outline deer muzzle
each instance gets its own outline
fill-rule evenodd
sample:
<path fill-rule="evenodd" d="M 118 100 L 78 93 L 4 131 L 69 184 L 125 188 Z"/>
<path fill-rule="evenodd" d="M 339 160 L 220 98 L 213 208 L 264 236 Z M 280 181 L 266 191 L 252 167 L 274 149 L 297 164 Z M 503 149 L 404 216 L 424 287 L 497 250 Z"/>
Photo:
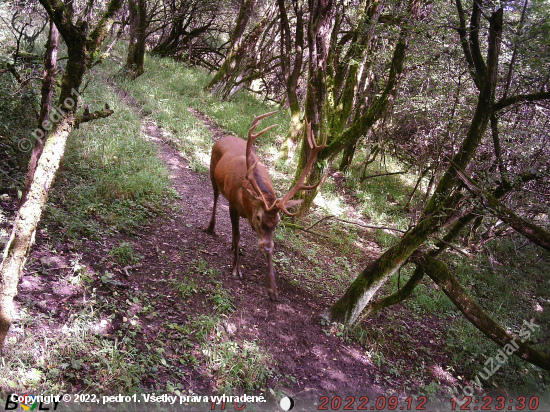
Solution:
<path fill-rule="evenodd" d="M 272 239 L 259 239 L 258 242 L 258 246 L 261 252 L 265 255 L 272 254 L 274 249 L 274 243 Z"/>

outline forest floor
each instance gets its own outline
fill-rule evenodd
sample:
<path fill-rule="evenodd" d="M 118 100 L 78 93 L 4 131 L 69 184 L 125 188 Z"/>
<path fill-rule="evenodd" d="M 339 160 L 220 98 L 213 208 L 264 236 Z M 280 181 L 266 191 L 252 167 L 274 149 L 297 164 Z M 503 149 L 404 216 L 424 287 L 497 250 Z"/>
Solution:
<path fill-rule="evenodd" d="M 339 397 L 343 407 L 347 402 L 356 409 L 369 396 L 371 406 L 380 397 L 396 396 L 403 403 L 411 393 L 424 394 L 413 381 L 420 374 L 435 384 L 428 387 L 431 395 L 449 393 L 458 381 L 445 367 L 449 354 L 445 347 L 445 330 L 438 317 L 427 315 L 416 318 L 400 307 L 393 308 L 390 317 L 382 313 L 369 320 L 369 329 L 376 338 L 376 330 L 383 330 L 385 360 L 371 356 L 366 348 L 347 336 L 347 332 L 327 320 L 324 315 L 337 297 L 326 293 L 311 293 L 290 277 L 281 275 L 282 268 L 275 266 L 279 296 L 279 302 L 270 301 L 265 290 L 266 262 L 258 248 L 256 235 L 245 220 L 241 219 L 242 278 L 231 277 L 231 228 L 227 201 L 221 196 L 218 204 L 216 233 L 213 237 L 204 231 L 212 214 L 213 194 L 208 174 L 191 170 L 187 161 L 165 136 L 165 131 L 142 112 L 142 108 L 132 96 L 117 88 L 121 97 L 142 119 L 142 137 L 155 142 L 159 156 L 169 169 L 176 197 L 166 212 L 132 235 L 119 233 L 102 242 L 84 239 L 77 249 L 84 252 L 78 262 L 74 261 L 74 247 L 69 244 L 51 244 L 46 228 L 39 230 L 30 262 L 22 279 L 16 300 L 20 310 L 24 306 L 31 316 L 54 315 L 56 321 L 48 326 L 61 331 L 74 313 L 104 298 L 113 301 L 112 313 L 97 325 L 96 332 L 105 338 L 122 341 L 121 336 L 132 335 L 138 352 L 150 353 L 156 350 L 161 354 L 157 371 L 140 374 L 139 385 L 144 390 L 166 392 L 171 386 L 180 394 L 258 394 L 267 398 L 273 411 L 284 394 L 292 397 L 299 411 L 316 409 L 325 400 L 322 396 Z M 138 264 L 119 264 L 109 257 L 109 251 L 122 242 L 129 242 L 141 258 Z M 63 271 L 74 270 L 77 265 L 85 265 L 94 292 L 91 297 L 83 288 L 71 284 Z M 227 133 L 206 115 L 190 107 L 190 112 L 207 125 L 215 141 Z M 71 383 L 76 391 L 90 390 L 84 378 L 88 366 L 79 364 Z M 274 248 L 290 258 L 291 264 L 303 264 L 301 252 L 276 243 Z M 236 363 L 240 363 L 236 382 L 248 382 L 246 387 L 240 384 L 227 386 L 227 379 Z M 360 263 L 364 268 L 380 249 L 372 241 L 371 255 L 366 254 Z M 210 352 L 227 350 L 228 366 Z M 319 266 L 332 256 L 319 256 Z M 422 402 L 421 398 L 413 402 L 413 407 Z M 208 318 L 220 321 L 209 324 Z M 410 377 L 402 373 L 410 369 Z M 448 405 L 450 394 L 443 402 Z"/>

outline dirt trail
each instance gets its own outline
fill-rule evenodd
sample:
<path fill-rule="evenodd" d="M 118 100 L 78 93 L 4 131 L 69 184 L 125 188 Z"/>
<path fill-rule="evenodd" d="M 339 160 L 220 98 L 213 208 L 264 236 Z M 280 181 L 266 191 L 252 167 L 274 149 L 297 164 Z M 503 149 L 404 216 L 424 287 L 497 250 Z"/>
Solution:
<path fill-rule="evenodd" d="M 211 183 L 208 176 L 191 171 L 182 157 L 176 150 L 158 138 L 159 134 L 154 125 L 149 124 L 146 129 L 159 145 L 160 156 L 170 169 L 174 187 L 181 196 L 180 209 L 171 220 L 160 225 L 143 239 L 161 246 L 170 261 L 174 262 L 178 260 L 177 252 L 184 248 L 188 262 L 180 262 L 183 269 L 189 261 L 200 258 L 214 266 L 222 267 L 224 287 L 234 293 L 236 310 L 226 322 L 226 330 L 235 335 L 236 339 L 260 339 L 262 348 L 272 355 L 277 370 L 280 374 L 294 377 L 297 382 L 290 392 L 303 391 L 318 395 L 332 393 L 343 395 L 364 392 L 371 387 L 370 371 L 377 369 L 367 359 L 360 347 L 344 343 L 339 339 L 328 336 L 322 330 L 321 315 L 327 308 L 319 299 L 290 284 L 278 273 L 279 302 L 270 302 L 264 287 L 266 268 L 265 258 L 258 249 L 256 236 L 246 219 L 241 219 L 241 245 L 244 255 L 241 262 L 244 267 L 242 279 L 232 277 L 230 273 L 232 261 L 231 242 L 231 227 L 227 202 L 221 195 L 217 210 L 216 236 L 211 236 L 203 231 L 209 222 L 213 203 Z M 146 270 L 140 268 L 139 275 L 146 278 L 152 276 L 157 270 L 150 265 Z M 212 122 L 205 122 L 215 136 L 223 135 Z M 276 245 L 277 250 L 284 250 Z"/>
<path fill-rule="evenodd" d="M 142 117 L 142 134 L 156 143 L 160 156 L 170 170 L 173 187 L 181 197 L 173 203 L 177 206 L 135 236 L 117 235 L 106 242 L 113 245 L 123 240 L 130 241 L 144 258 L 139 265 L 131 269 L 119 267 L 105 257 L 110 249 L 105 247 L 105 242 L 84 241 L 79 250 L 86 251 L 81 261 L 100 277 L 107 269 L 115 275 L 116 286 L 108 289 L 98 281 L 98 293 L 120 296 L 122 308 L 130 291 L 138 291 L 151 297 L 156 315 L 141 316 L 138 308 L 130 305 L 125 313 L 122 309 L 103 332 L 106 337 L 115 337 L 123 322 L 136 314 L 143 328 L 142 348 L 156 341 L 168 322 L 184 324 L 201 313 L 211 313 L 213 309 L 200 292 L 184 301 L 169 281 L 181 281 L 192 273 L 189 269 L 200 260 L 208 262 L 208 266 L 220 269 L 224 288 L 232 293 L 235 310 L 225 321 L 226 339 L 256 341 L 261 349 L 272 356 L 271 368 L 274 372 L 266 386 L 286 393 L 294 398 L 318 402 L 323 395 L 357 396 L 385 393 L 381 386 L 372 384 L 378 368 L 369 361 L 361 347 L 324 333 L 321 314 L 328 308 L 328 297 L 324 300 L 314 296 L 288 281 L 281 269 L 275 266 L 280 302 L 270 302 L 264 287 L 266 268 L 265 258 L 258 249 L 256 236 L 246 221 L 241 218 L 242 278 L 233 278 L 230 273 L 232 261 L 231 230 L 227 201 L 221 195 L 217 213 L 216 237 L 204 232 L 210 217 L 213 200 L 211 184 L 207 175 L 191 171 L 184 157 L 163 138 L 163 130 L 147 118 Z M 32 262 L 22 280 L 17 301 L 19 305 L 29 305 L 34 310 L 55 315 L 61 325 L 69 319 L 71 312 L 86 300 L 81 290 L 68 284 L 62 270 L 70 267 L 68 246 L 59 244 L 55 256 L 48 252 L 47 235 L 39 231 Z M 220 389 L 204 368 L 178 362 L 181 356 L 175 356 L 187 350 L 175 341 L 163 342 L 167 361 L 185 373 L 183 393 L 214 394 Z M 156 376 L 145 376 L 141 386 L 149 388 L 164 388 L 160 383 L 179 378 L 170 375 L 169 369 L 161 370 Z M 215 140 L 225 133 L 201 112 L 190 110 L 210 128 Z M 142 116 L 141 109 L 133 98 L 119 90 L 122 97 Z M 32 275 L 32 271 L 48 266 L 47 275 L 38 277 Z M 290 257 L 295 254 L 276 243 L 275 248 Z M 30 303 L 37 294 L 43 298 L 36 303 Z"/>

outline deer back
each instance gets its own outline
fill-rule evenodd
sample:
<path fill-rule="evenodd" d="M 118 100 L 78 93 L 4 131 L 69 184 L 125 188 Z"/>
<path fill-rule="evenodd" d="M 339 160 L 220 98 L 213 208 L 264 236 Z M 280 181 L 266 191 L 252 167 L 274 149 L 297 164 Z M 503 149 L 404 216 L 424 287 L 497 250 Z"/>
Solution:
<path fill-rule="evenodd" d="M 253 215 L 254 209 L 264 205 L 259 205 L 246 193 L 246 189 L 252 192 L 255 190 L 250 182 L 246 177 L 247 172 L 246 155 L 246 141 L 234 136 L 226 136 L 221 139 L 213 146 L 210 169 L 211 177 L 216 184 L 222 194 L 228 201 L 233 209 L 238 210 L 240 216 L 249 218 Z M 260 188 L 266 198 L 272 201 L 276 200 L 273 184 L 267 170 L 259 161 L 252 172 Z M 252 160 L 256 163 L 259 159 L 255 153 L 251 153 Z"/>

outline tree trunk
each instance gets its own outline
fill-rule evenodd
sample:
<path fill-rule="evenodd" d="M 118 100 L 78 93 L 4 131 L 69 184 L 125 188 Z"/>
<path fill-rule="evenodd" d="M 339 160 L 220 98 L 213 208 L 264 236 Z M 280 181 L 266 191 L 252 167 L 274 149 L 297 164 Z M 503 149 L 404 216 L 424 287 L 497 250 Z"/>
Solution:
<path fill-rule="evenodd" d="M 506 354 L 512 353 L 526 361 L 546 370 L 550 370 L 550 359 L 549 355 L 542 353 L 531 347 L 525 341 L 526 336 L 520 332 L 520 338 L 509 333 L 490 317 L 471 297 L 452 274 L 444 262 L 424 254 L 418 263 L 466 317 L 470 322 L 490 339 L 502 347 L 506 348 Z M 531 325 L 531 331 L 539 325 Z"/>
<path fill-rule="evenodd" d="M 309 183 L 317 181 L 324 176 L 325 170 L 337 154 L 345 148 L 354 144 L 371 129 L 371 128 L 386 112 L 396 95 L 398 86 L 402 75 L 405 57 L 412 28 L 407 23 L 400 31 L 399 38 L 393 54 L 387 81 L 382 95 L 371 105 L 364 115 L 355 121 L 351 126 L 340 133 L 337 132 L 344 126 L 347 119 L 337 122 L 339 126 L 332 125 L 331 134 L 334 129 L 337 133 L 329 137 L 328 146 L 319 153 L 317 160 L 307 180 Z M 310 79 L 308 83 L 308 97 L 306 97 L 306 117 L 310 120 L 314 119 L 321 124 L 321 112 L 325 117 L 326 92 L 326 80 L 323 76 L 324 95 L 318 92 L 310 94 L 310 87 L 314 90 L 315 81 L 312 81 L 310 73 Z M 298 214 L 303 215 L 308 212 L 321 186 L 315 190 L 301 193 L 300 197 L 305 201 L 301 204 Z M 299 178 L 309 154 L 309 145 L 303 141 L 301 149 L 300 158 L 294 181 Z M 410 0 L 408 13 L 411 19 L 416 19 L 419 12 L 420 0 Z M 356 71 L 352 70 L 351 76 L 355 78 L 346 85 L 347 93 L 355 89 L 359 77 Z M 377 6 L 370 9 L 369 15 L 377 16 L 381 10 Z M 323 110 L 312 110 L 308 113 L 308 101 L 311 107 L 321 106 Z M 346 105 L 346 113 L 353 111 L 353 105 Z M 328 28 L 324 28 L 326 35 L 331 32 Z M 317 71 L 323 66 L 316 64 Z M 316 103 L 320 98 L 324 99 L 320 103 Z M 347 94 L 344 99 L 351 98 Z M 312 51 L 310 46 L 310 61 Z M 324 73 L 326 77 L 326 64 Z M 367 36 L 366 41 L 371 38 Z"/>
<path fill-rule="evenodd" d="M 354 155 L 356 151 L 358 140 L 356 140 L 351 144 L 345 147 L 343 152 L 342 159 L 339 166 L 339 171 L 343 172 L 347 171 L 353 160 Z"/>
<path fill-rule="evenodd" d="M 323 139 L 318 136 L 325 134 L 325 108 L 327 101 L 327 68 L 329 52 L 329 41 L 333 23 L 333 0 L 315 0 L 310 3 L 310 12 L 307 35 L 309 54 L 308 77 L 308 83 L 305 106 L 305 113 L 306 121 L 311 123 L 313 138 L 319 141 Z M 304 169 L 311 150 L 306 135 L 306 128 L 302 128 L 302 135 L 299 160 L 293 184 L 296 184 Z M 308 211 L 319 188 L 306 192 L 300 192 L 298 196 L 304 200 L 298 214 L 302 215 Z M 318 182 L 323 176 L 324 167 L 320 167 L 320 162 L 316 161 L 307 179 L 307 183 Z M 304 203 L 308 204 L 304 209 Z"/>
<path fill-rule="evenodd" d="M 53 181 L 65 149 L 66 140 L 73 127 L 74 118 L 72 114 L 60 122 L 56 126 L 45 143 L 42 154 L 39 159 L 27 197 L 19 211 L 9 240 L 4 251 L 3 260 L 0 266 L 1 281 L 0 290 L 0 348 L 3 348 L 4 341 L 12 321 L 12 314 L 14 309 L 13 300 L 17 293 L 17 288 L 21 272 L 23 271 L 30 249 L 34 241 L 36 229 L 46 202 L 48 193 Z"/>
<path fill-rule="evenodd" d="M 297 87 L 302 68 L 303 58 L 304 34 L 302 0 L 293 0 L 293 4 L 296 17 L 296 29 L 294 45 L 294 64 L 291 71 L 292 61 L 292 41 L 290 25 L 286 10 L 285 0 L 278 0 L 281 24 L 281 57 L 282 69 L 285 79 L 287 96 L 291 115 L 291 119 L 288 140 L 283 146 L 288 151 L 290 145 L 298 140 L 302 130 L 301 111 L 297 91 Z"/>
<path fill-rule="evenodd" d="M 50 111 L 54 82 L 55 84 L 55 70 L 57 61 L 57 57 L 59 33 L 54 23 L 50 21 L 50 27 L 48 39 L 46 45 L 46 50 L 44 60 L 44 70 L 43 81 L 41 91 L 41 108 L 38 122 L 37 129 L 41 130 L 41 135 L 45 136 L 45 130 L 42 125 L 48 118 Z M 37 139 L 29 161 L 27 174 L 25 180 L 25 184 L 20 203 L 21 206 L 25 201 L 33 179 L 36 168 L 44 147 L 44 139 Z M 39 134 L 35 130 L 35 135 Z"/>
<path fill-rule="evenodd" d="M 113 16 L 121 4 L 123 0 L 111 0 L 102 17 L 88 36 L 87 31 L 88 26 L 79 24 L 78 27 L 73 24 L 70 11 L 62 3 L 50 0 L 40 0 L 67 45 L 69 57 L 63 78 L 56 117 L 52 111 L 49 117 L 53 126 L 44 146 L 42 154 L 38 160 L 36 170 L 26 199 L 18 212 L 10 238 L 4 250 L 3 259 L 0 265 L 0 350 L 3 350 L 5 339 L 12 321 L 14 307 L 13 300 L 17 293 L 17 286 L 35 236 L 36 229 L 47 200 L 47 196 L 53 182 L 65 149 L 66 140 L 73 128 L 82 122 L 91 120 L 98 117 L 105 117 L 113 113 L 110 109 L 90 115 L 87 109 L 81 119 L 75 117 L 77 105 L 78 90 L 86 71 L 108 32 L 107 27 L 112 21 Z M 46 130 L 51 127 L 43 126 Z"/>
<path fill-rule="evenodd" d="M 341 134 L 347 125 L 359 96 L 358 87 L 361 77 L 371 64 L 367 58 L 372 51 L 371 44 L 375 34 L 375 30 L 378 25 L 379 17 L 384 5 L 384 1 L 362 0 L 355 27 L 352 33 L 352 40 L 348 51 L 341 62 L 335 61 L 334 86 L 331 101 L 330 128 L 331 132 L 335 137 Z M 353 157 L 355 142 L 346 146 L 347 154 L 346 158 Z M 339 58 L 339 53 L 334 53 L 335 58 Z"/>
<path fill-rule="evenodd" d="M 550 252 L 550 233 L 542 228 L 522 218 L 516 214 L 510 209 L 500 202 L 496 197 L 489 193 L 484 193 L 479 186 L 474 183 L 462 170 L 457 170 L 459 178 L 463 181 L 470 192 L 481 199 L 484 207 L 491 211 L 492 214 L 508 224 L 515 230 L 523 235 L 538 245 Z"/>
<path fill-rule="evenodd" d="M 455 202 L 452 193 L 458 181 L 455 165 L 462 169 L 466 167 L 475 153 L 488 126 L 493 101 L 497 78 L 498 58 L 502 28 L 502 8 L 491 15 L 491 22 L 486 73 L 483 79 L 483 88 L 479 95 L 475 113 L 466 137 L 448 169 L 440 181 L 434 193 L 423 211 L 420 222 L 405 234 L 397 244 L 389 249 L 361 273 L 338 302 L 331 309 L 331 320 L 354 325 L 360 318 L 361 313 L 381 286 L 397 271 L 416 249 L 424 243 L 430 235 L 440 229 L 448 214 L 451 213 Z"/>
<path fill-rule="evenodd" d="M 140 76 L 144 71 L 145 47 L 147 20 L 147 12 L 145 0 L 129 0 L 129 13 L 130 17 L 129 22 L 129 33 L 130 37 L 127 57 L 126 68 L 130 78 L 134 79 Z"/>
<path fill-rule="evenodd" d="M 236 61 L 238 52 L 242 45 L 241 45 L 244 33 L 255 6 L 256 0 L 243 0 L 231 38 L 231 46 L 222 65 L 211 81 L 206 87 L 205 90 L 213 92 L 220 82 L 223 82 L 234 69 L 236 67 L 237 61 Z"/>
<path fill-rule="evenodd" d="M 244 87 L 248 86 L 252 79 L 260 77 L 261 70 L 260 65 L 255 58 L 259 53 L 257 49 L 258 43 L 269 23 L 271 23 L 272 13 L 275 9 L 271 8 L 266 14 L 253 28 L 249 34 L 240 42 L 239 48 L 235 51 L 234 62 L 225 73 L 211 89 L 212 93 L 218 96 L 223 100 L 229 99 Z M 250 77 L 250 70 L 257 72 Z"/>

